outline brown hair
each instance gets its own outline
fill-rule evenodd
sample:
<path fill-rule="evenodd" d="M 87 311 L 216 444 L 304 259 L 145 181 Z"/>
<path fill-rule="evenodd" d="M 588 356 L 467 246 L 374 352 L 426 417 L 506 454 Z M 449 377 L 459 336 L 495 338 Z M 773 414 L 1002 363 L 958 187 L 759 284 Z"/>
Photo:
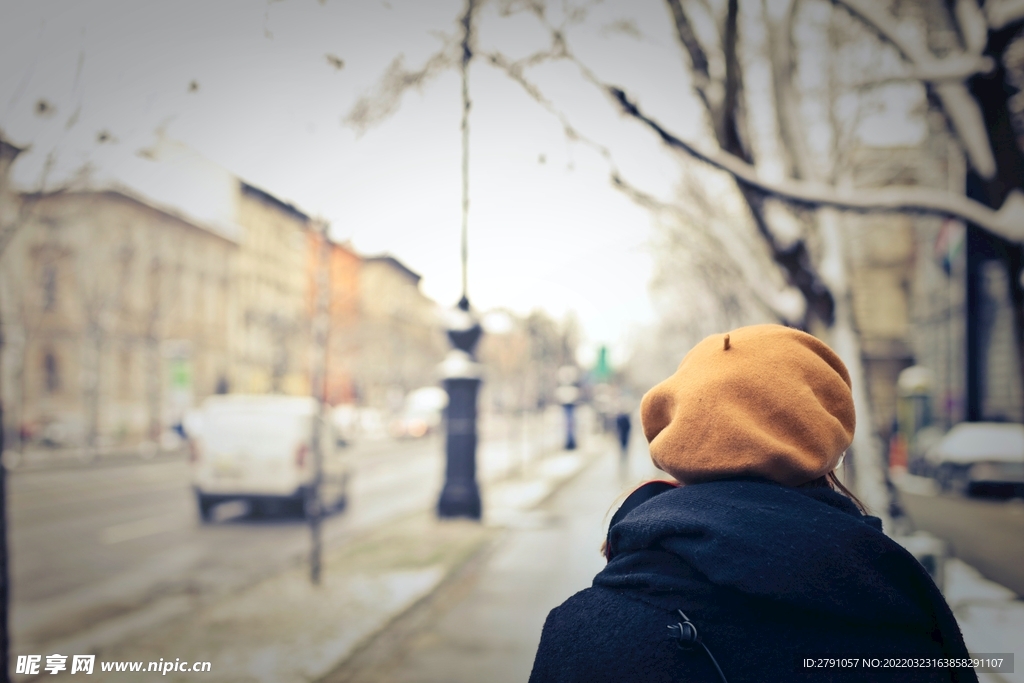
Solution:
<path fill-rule="evenodd" d="M 862 501 L 840 481 L 836 475 L 835 470 L 825 475 L 804 484 L 799 488 L 806 487 L 810 488 L 823 487 L 827 487 L 849 498 L 857 507 L 861 512 L 867 514 L 868 510 Z"/>

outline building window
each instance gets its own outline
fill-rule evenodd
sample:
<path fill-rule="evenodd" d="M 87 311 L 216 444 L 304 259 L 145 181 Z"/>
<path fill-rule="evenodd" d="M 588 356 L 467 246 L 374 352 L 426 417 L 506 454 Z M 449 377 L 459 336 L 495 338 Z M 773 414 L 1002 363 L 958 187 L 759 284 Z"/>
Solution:
<path fill-rule="evenodd" d="M 60 377 L 58 360 L 52 351 L 47 351 L 44 356 L 43 361 L 44 379 L 46 392 L 50 394 L 57 393 L 60 389 Z"/>
<path fill-rule="evenodd" d="M 57 300 L 57 270 L 55 264 L 45 264 L 42 269 L 42 289 L 43 309 L 50 312 L 56 308 Z"/>

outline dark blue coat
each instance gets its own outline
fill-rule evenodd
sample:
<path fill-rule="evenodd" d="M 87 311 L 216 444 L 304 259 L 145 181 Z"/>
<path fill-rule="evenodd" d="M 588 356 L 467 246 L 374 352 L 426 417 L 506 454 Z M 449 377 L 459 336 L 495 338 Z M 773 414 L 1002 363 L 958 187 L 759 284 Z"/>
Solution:
<path fill-rule="evenodd" d="M 578 593 L 548 614 L 530 683 L 714 682 L 720 680 L 709 658 L 699 649 L 681 650 L 669 626 L 680 622 L 679 608 L 691 619 L 730 683 L 820 681 L 977 681 L 973 669 L 867 668 L 863 658 L 947 657 L 967 657 L 967 651 L 952 613 L 931 578 L 915 558 L 882 533 L 879 519 L 863 515 L 848 498 L 827 488 L 790 488 L 759 480 L 740 479 L 689 485 L 651 495 L 651 488 L 633 494 L 613 520 L 609 533 L 611 559 L 590 588 Z M 855 657 L 856 668 L 804 668 L 804 658 Z"/>

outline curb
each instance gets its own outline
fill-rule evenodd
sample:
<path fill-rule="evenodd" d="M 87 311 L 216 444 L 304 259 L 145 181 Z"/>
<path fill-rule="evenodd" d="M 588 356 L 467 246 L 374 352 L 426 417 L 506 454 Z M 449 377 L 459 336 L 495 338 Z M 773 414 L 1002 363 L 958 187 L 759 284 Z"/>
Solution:
<path fill-rule="evenodd" d="M 18 453 L 10 451 L 4 453 L 2 459 L 3 464 L 8 474 L 13 475 L 57 471 L 71 471 L 85 469 L 102 468 L 175 462 L 184 462 L 187 458 L 187 451 L 183 449 L 157 451 L 145 456 L 140 454 L 137 450 L 94 455 L 90 458 L 65 454 L 34 458 L 24 458 Z"/>

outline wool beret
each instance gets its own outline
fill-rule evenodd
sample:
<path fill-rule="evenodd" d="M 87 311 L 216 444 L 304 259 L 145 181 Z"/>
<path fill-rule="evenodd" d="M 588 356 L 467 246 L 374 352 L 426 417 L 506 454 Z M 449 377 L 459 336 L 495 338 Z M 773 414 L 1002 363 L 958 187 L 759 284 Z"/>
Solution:
<path fill-rule="evenodd" d="M 684 358 L 673 375 L 649 390 L 641 402 L 641 421 L 654 464 L 684 484 L 742 475 L 763 477 L 788 486 L 799 486 L 831 472 L 853 440 L 855 415 L 850 376 L 843 362 L 824 342 L 805 332 L 779 325 L 755 325 L 708 337 L 695 346 Z"/>

